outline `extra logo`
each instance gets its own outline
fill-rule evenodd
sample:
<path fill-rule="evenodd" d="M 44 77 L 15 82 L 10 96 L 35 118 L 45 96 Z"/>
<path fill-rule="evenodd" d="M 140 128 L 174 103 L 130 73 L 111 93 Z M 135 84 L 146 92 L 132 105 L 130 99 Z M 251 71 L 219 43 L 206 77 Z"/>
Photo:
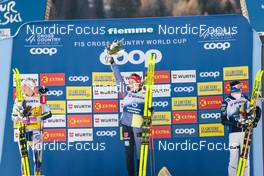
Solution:
<path fill-rule="evenodd" d="M 215 49 L 220 50 L 225 50 L 231 47 L 231 46 L 230 42 L 219 42 L 217 43 L 205 43 L 203 46 L 205 50 L 217 50 Z"/>
<path fill-rule="evenodd" d="M 198 126 L 196 125 L 174 125 L 173 128 L 173 135 L 175 138 L 188 137 L 197 137 L 198 135 Z"/>
<path fill-rule="evenodd" d="M 174 92 L 178 93 L 185 92 L 190 93 L 194 91 L 194 87 L 193 86 L 190 86 L 186 87 L 176 87 L 174 88 Z"/>
<path fill-rule="evenodd" d="M 64 86 L 65 84 L 65 74 L 63 73 L 41 73 L 40 76 L 40 85 L 43 86 Z"/>
<path fill-rule="evenodd" d="M 207 77 L 211 78 L 215 78 L 220 76 L 220 72 L 218 71 L 214 71 L 216 72 L 202 72 L 198 75 L 200 75 L 200 77 L 205 78 L 209 78 Z"/>
<path fill-rule="evenodd" d="M 173 111 L 173 124 L 180 124 L 193 123 L 197 123 L 197 111 Z"/>
<path fill-rule="evenodd" d="M 87 76 L 69 76 L 68 80 L 71 82 L 84 82 L 82 83 L 89 81 L 89 77 Z"/>
<path fill-rule="evenodd" d="M 118 101 L 116 100 L 94 100 L 93 103 L 94 103 L 93 106 L 93 112 L 97 113 L 102 112 L 118 112 Z"/>
<path fill-rule="evenodd" d="M 46 142 L 55 142 L 53 141 L 60 142 L 65 142 L 66 140 L 66 129 L 64 128 L 62 129 L 44 129 L 43 134 L 43 141 Z"/>
<path fill-rule="evenodd" d="M 117 131 L 113 130 L 107 130 L 105 131 L 97 131 L 96 134 L 97 136 L 102 137 L 113 137 L 117 135 Z"/>
<path fill-rule="evenodd" d="M 144 64 L 146 68 L 148 64 L 147 62 L 149 55 L 154 53 L 155 55 L 156 53 L 156 63 L 159 63 L 162 59 L 162 54 L 159 50 L 155 49 L 151 49 L 145 52 L 144 52 L 140 50 L 133 50 L 128 53 L 126 51 L 122 52 L 123 53 L 118 56 L 116 56 L 115 63 L 119 65 L 123 65 L 129 62 L 130 63 L 136 65 L 144 63 Z M 106 63 L 105 56 L 105 52 L 102 52 L 100 55 L 100 62 L 105 65 L 107 65 L 110 63 Z"/>
<path fill-rule="evenodd" d="M 63 91 L 61 90 L 50 90 L 47 92 L 47 96 L 57 96 L 58 97 L 63 95 Z"/>
<path fill-rule="evenodd" d="M 154 101 L 152 104 L 153 107 L 163 107 L 163 108 L 168 106 L 169 104 L 169 102 L 167 101 Z"/>
<path fill-rule="evenodd" d="M 171 138 L 171 126 L 152 126 L 151 131 L 152 137 L 155 138 Z"/>
<path fill-rule="evenodd" d="M 198 108 L 201 109 L 220 109 L 222 104 L 223 99 L 222 96 L 206 96 L 204 97 L 199 97 L 198 100 Z"/>
<path fill-rule="evenodd" d="M 32 55 L 47 55 L 51 56 L 57 53 L 58 52 L 57 48 L 32 48 L 29 50 Z"/>
<path fill-rule="evenodd" d="M 69 128 L 82 127 L 92 127 L 92 115 L 68 115 L 68 126 Z"/>

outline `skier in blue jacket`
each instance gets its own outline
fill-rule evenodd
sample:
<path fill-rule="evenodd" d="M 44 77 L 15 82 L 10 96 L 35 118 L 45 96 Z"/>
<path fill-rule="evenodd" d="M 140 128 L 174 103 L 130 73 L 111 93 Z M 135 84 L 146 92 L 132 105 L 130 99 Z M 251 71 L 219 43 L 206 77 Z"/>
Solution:
<path fill-rule="evenodd" d="M 231 94 L 227 97 L 225 99 L 222 104 L 221 111 L 221 118 L 223 124 L 229 127 L 229 138 L 230 156 L 228 170 L 228 176 L 235 176 L 236 174 L 238 163 L 239 158 L 239 154 L 242 148 L 245 134 L 245 131 L 252 122 L 255 128 L 261 116 L 261 109 L 257 106 L 255 113 L 251 110 L 249 104 L 250 102 L 248 98 L 242 94 L 242 84 L 238 81 L 232 81 L 230 84 L 231 90 Z M 249 160 L 248 158 L 245 170 L 245 176 L 249 176 L 250 169 L 249 168 Z"/>
<path fill-rule="evenodd" d="M 126 159 L 128 175 L 133 176 L 138 172 L 135 171 L 134 156 L 134 149 L 136 146 L 137 165 L 139 165 L 140 156 L 141 140 L 141 136 L 143 120 L 143 114 L 145 98 L 145 93 L 142 87 L 143 83 L 142 79 L 139 74 L 133 73 L 128 77 L 128 84 L 125 83 L 119 71 L 118 66 L 115 62 L 113 57 L 109 56 L 105 59 L 111 64 L 111 68 L 114 74 L 116 80 L 117 86 L 123 98 L 124 106 L 122 114 L 120 119 L 123 130 L 123 140 L 124 142 Z"/>

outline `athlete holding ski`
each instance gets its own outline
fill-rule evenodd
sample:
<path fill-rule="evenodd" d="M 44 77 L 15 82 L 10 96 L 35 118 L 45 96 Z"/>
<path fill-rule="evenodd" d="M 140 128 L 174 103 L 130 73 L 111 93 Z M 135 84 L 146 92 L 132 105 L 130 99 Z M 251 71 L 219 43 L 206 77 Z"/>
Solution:
<path fill-rule="evenodd" d="M 20 152 L 27 155 L 26 147 L 28 143 L 31 147 L 33 152 L 34 170 L 34 175 L 37 176 L 41 175 L 42 151 L 42 142 L 43 134 L 42 136 L 43 122 L 44 120 L 50 118 L 52 115 L 50 109 L 46 103 L 45 93 L 49 90 L 43 87 L 39 89 L 39 93 L 35 93 L 36 84 L 33 79 L 26 79 L 21 82 L 21 89 L 23 96 L 23 101 L 18 101 L 16 98 L 13 108 L 12 116 L 12 120 L 16 123 L 23 123 L 24 131 L 19 127 L 20 133 L 24 132 L 25 140 L 24 142 L 18 141 Z M 21 163 L 22 175 L 30 175 L 30 169 L 25 174 L 25 166 L 23 162 Z M 29 166 L 26 167 L 31 168 Z M 21 138 L 21 133 L 20 136 Z"/>
<path fill-rule="evenodd" d="M 135 171 L 134 156 L 134 149 L 136 145 L 137 167 L 139 167 L 140 157 L 141 140 L 143 119 L 143 114 L 145 98 L 145 93 L 143 90 L 143 83 L 142 79 L 139 74 L 134 73 L 129 76 L 128 81 L 128 85 L 126 85 L 119 71 L 118 66 L 115 62 L 113 55 L 121 51 L 118 47 L 121 45 L 120 41 L 115 41 L 107 48 L 106 52 L 106 58 L 107 62 L 111 64 L 111 68 L 114 74 L 119 90 L 118 90 L 121 94 L 123 98 L 124 104 L 123 112 L 120 119 L 122 125 L 123 133 L 123 138 L 125 149 L 126 161 L 127 167 L 127 171 L 129 176 L 135 176 L 137 172 Z"/>
<path fill-rule="evenodd" d="M 261 109 L 257 106 L 255 112 L 250 106 L 250 101 L 247 97 L 242 94 L 242 84 L 238 81 L 232 81 L 230 84 L 231 94 L 227 97 L 225 99 L 222 104 L 221 111 L 222 124 L 229 126 L 229 142 L 230 156 L 228 170 L 228 176 L 235 176 L 237 171 L 239 155 L 243 145 L 246 128 L 247 130 L 252 123 L 255 128 L 261 116 Z M 249 165 L 249 158 L 245 168 L 245 176 L 249 176 L 250 172 Z"/>

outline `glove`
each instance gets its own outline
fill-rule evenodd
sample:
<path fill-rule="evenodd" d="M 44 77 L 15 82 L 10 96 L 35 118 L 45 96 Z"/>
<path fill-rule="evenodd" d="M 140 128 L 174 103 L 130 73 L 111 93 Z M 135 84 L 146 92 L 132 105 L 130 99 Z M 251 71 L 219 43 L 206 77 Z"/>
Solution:
<path fill-rule="evenodd" d="M 114 61 L 113 57 L 109 56 L 107 56 L 105 57 L 106 63 L 108 63 L 113 64 L 114 62 Z"/>

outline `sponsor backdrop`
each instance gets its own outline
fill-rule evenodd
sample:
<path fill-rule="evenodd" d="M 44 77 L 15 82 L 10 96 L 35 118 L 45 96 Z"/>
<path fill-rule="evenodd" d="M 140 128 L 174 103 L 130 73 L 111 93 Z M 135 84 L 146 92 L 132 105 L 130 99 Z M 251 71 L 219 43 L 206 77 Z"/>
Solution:
<path fill-rule="evenodd" d="M 19 27 L 19 26 L 28 21 L 37 20 L 43 20 L 45 12 L 46 0 L 0 0 L 0 39 L 10 37 L 8 36 L 14 35 Z"/>
<path fill-rule="evenodd" d="M 173 175 L 203 175 L 211 175 L 220 176 L 227 175 L 228 155 L 228 132 L 220 122 L 220 111 L 221 101 L 230 91 L 229 82 L 233 80 L 242 80 L 244 93 L 248 94 L 251 88 L 253 45 L 253 33 L 251 28 L 242 16 L 211 16 L 209 17 L 195 17 L 135 19 L 101 20 L 67 21 L 58 21 L 29 23 L 22 26 L 18 34 L 14 39 L 12 67 L 18 67 L 23 74 L 22 79 L 30 77 L 36 80 L 39 86 L 47 86 L 50 90 L 47 95 L 48 103 L 52 110 L 53 117 L 45 121 L 44 138 L 43 173 L 47 175 L 103 175 L 126 175 L 125 159 L 119 119 L 123 104 L 122 97 L 117 93 L 115 80 L 109 65 L 105 62 L 103 50 L 106 44 L 116 39 L 124 39 L 124 54 L 115 59 L 126 82 L 131 73 L 136 72 L 145 76 L 148 54 L 153 53 L 157 54 L 155 78 L 156 84 L 153 91 L 153 104 L 155 112 L 153 119 L 152 135 L 154 139 L 155 161 L 157 171 L 163 166 L 167 166 Z M 17 138 L 17 130 L 14 130 L 10 116 L 14 97 L 13 93 L 14 87 L 10 83 L 8 109 L 3 150 L 3 160 L 0 172 L 15 175 L 19 175 L 19 155 L 17 146 L 14 142 Z"/>

